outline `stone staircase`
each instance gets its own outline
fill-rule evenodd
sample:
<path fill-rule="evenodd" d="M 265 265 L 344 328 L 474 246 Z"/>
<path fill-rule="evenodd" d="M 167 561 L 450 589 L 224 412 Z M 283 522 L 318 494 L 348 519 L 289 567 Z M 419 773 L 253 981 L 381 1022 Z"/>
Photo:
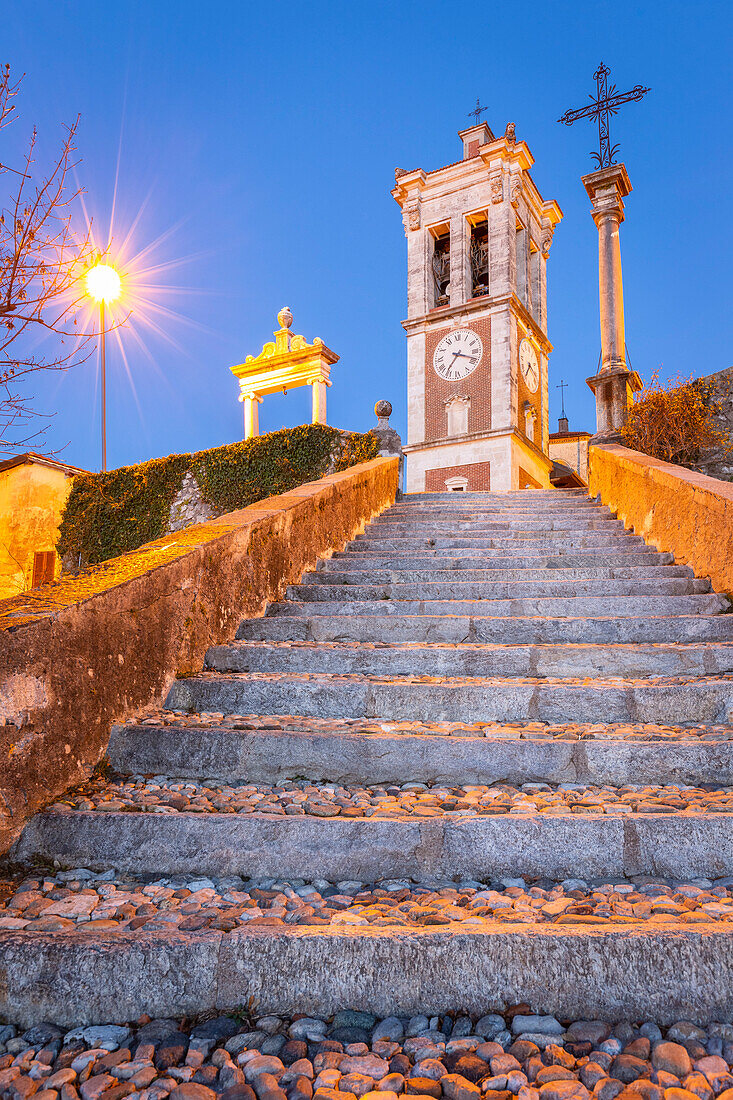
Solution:
<path fill-rule="evenodd" d="M 428 495 L 404 496 L 344 550 L 321 562 L 261 618 L 242 622 L 234 642 L 210 649 L 203 673 L 174 683 L 163 710 L 113 731 L 109 752 L 113 775 L 98 778 L 29 822 L 14 855 L 46 864 L 0 912 L 0 968 L 7 972 L 0 1009 L 34 1018 L 130 1019 L 142 1011 L 172 1014 L 257 1001 L 265 1010 L 323 1012 L 354 1006 L 385 1013 L 461 1006 L 476 1013 L 524 1000 L 534 1009 L 564 1014 L 698 1019 L 733 1011 L 733 616 L 709 583 L 626 531 L 612 513 L 575 490 Z"/>

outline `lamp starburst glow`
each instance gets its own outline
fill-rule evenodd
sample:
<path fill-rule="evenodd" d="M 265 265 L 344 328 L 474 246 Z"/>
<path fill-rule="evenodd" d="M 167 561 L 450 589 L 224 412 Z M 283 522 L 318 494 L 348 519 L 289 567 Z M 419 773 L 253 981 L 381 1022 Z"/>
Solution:
<path fill-rule="evenodd" d="M 99 263 L 86 272 L 85 281 L 87 293 L 96 301 L 109 303 L 119 298 L 121 293 L 121 279 L 116 269 L 109 264 Z"/>

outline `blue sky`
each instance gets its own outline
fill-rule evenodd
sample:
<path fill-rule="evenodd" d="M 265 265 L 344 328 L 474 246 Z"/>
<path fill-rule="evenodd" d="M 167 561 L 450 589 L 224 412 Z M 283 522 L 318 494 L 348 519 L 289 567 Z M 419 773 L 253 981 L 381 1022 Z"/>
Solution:
<path fill-rule="evenodd" d="M 545 198 L 557 198 L 566 216 L 556 231 L 548 268 L 552 427 L 559 413 L 559 380 L 564 378 L 571 427 L 594 429 L 594 400 L 584 381 L 595 369 L 599 351 L 595 230 L 580 176 L 592 169 L 593 124 L 557 125 L 559 114 L 586 101 L 600 59 L 622 91 L 640 82 L 653 89 L 643 102 L 628 105 L 612 124 L 633 185 L 622 233 L 628 345 L 633 365 L 644 375 L 706 374 L 730 366 L 730 250 L 726 201 L 730 186 L 730 5 L 716 2 L 498 4 L 413 0 L 252 4 L 249 0 L 120 0 L 105 4 L 80 0 L 28 0 L 5 7 L 2 60 L 27 73 L 15 132 L 38 125 L 41 156 L 54 152 L 61 123 L 81 114 L 79 179 L 97 226 L 109 222 L 119 154 L 115 239 L 121 242 L 132 225 L 135 250 L 151 245 L 169 289 L 163 300 L 179 317 L 158 320 L 170 339 L 147 332 L 144 350 L 126 338 L 130 377 L 112 344 L 108 356 L 108 465 L 227 443 L 242 437 L 241 407 L 230 367 L 270 339 L 278 308 L 287 303 L 295 314 L 294 330 L 311 339 L 318 334 L 340 355 L 329 394 L 329 423 L 363 431 L 372 425 L 375 399 L 390 398 L 398 431 L 405 427 L 405 243 L 399 210 L 390 195 L 396 167 L 433 169 L 460 157 L 459 130 L 478 95 L 496 133 L 512 120 L 535 156 L 534 178 Z M 38 386 L 37 407 L 54 414 L 44 449 L 61 449 L 64 460 L 89 468 L 99 467 L 98 365 L 93 359 L 61 377 L 45 377 Z M 259 414 L 262 431 L 309 420 L 309 390 L 266 399 Z"/>

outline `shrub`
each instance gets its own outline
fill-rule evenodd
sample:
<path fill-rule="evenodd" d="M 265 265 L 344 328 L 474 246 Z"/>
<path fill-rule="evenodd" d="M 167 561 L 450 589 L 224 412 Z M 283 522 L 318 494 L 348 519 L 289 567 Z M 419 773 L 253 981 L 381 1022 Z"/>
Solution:
<path fill-rule="evenodd" d="M 661 460 L 685 466 L 695 466 L 704 451 L 714 447 L 731 450 L 729 440 L 717 427 L 715 417 L 721 410 L 721 402 L 714 399 L 704 379 L 676 379 L 662 383 L 657 370 L 652 375 L 650 381 L 636 396 L 621 433 L 624 445 Z"/>
<path fill-rule="evenodd" d="M 334 470 L 342 470 L 376 456 L 380 446 L 375 434 L 346 433 L 324 425 L 312 424 L 274 432 L 253 439 L 197 453 L 170 456 L 107 472 L 76 476 L 62 517 L 58 553 L 80 558 L 83 564 L 97 564 L 162 537 L 167 532 L 171 506 L 188 471 L 192 474 L 212 512 L 219 514 L 246 506 L 271 495 L 283 493 Z"/>

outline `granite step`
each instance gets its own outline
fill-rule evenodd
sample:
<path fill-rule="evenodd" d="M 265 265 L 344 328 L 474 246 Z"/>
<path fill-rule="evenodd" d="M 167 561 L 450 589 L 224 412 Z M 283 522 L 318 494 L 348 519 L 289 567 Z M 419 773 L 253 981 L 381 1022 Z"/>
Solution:
<path fill-rule="evenodd" d="M 403 508 L 394 507 L 385 511 L 369 522 L 373 525 L 386 522 L 405 523 L 427 523 L 452 521 L 473 522 L 482 521 L 491 522 L 516 521 L 522 519 L 556 521 L 578 520 L 583 523 L 590 520 L 603 521 L 611 520 L 618 521 L 619 516 L 608 508 L 591 506 L 581 507 L 532 508 L 528 507 L 508 509 L 502 509 L 490 506 L 480 507 L 474 509 L 424 508 L 410 506 Z"/>
<path fill-rule="evenodd" d="M 572 617 L 556 618 L 470 615 L 455 613 L 444 615 L 419 614 L 309 615 L 304 608 L 302 615 L 272 615 L 243 621 L 237 631 L 237 639 L 257 641 L 340 641 L 386 643 L 446 642 L 456 644 L 467 642 L 484 642 L 492 644 L 643 643 L 719 642 L 733 640 L 733 615 L 710 614 L 630 615 L 623 617 Z"/>
<path fill-rule="evenodd" d="M 557 531 L 584 533 L 595 531 L 622 534 L 626 532 L 623 521 L 611 518 L 597 518 L 577 519 L 564 517 L 555 519 L 549 518 L 525 517 L 511 518 L 505 516 L 496 518 L 461 520 L 456 517 L 429 521 L 431 531 L 440 534 L 453 532 L 462 533 L 489 534 L 497 532 L 520 533 L 534 532 L 540 535 L 548 535 Z M 372 521 L 368 528 L 369 533 L 377 535 L 406 535 L 424 530 L 427 521 L 419 518 L 399 521 L 387 516 Z"/>
<path fill-rule="evenodd" d="M 579 533 L 574 536 L 565 532 L 551 532 L 543 539 L 530 532 L 515 534 L 511 537 L 500 535 L 494 537 L 482 536 L 406 536 L 375 537 L 365 533 L 356 536 L 350 547 L 351 553 L 363 550 L 397 550 L 401 552 L 416 549 L 462 549 L 467 548 L 512 550 L 520 553 L 530 549 L 546 553 L 554 553 L 564 549 L 601 549 L 609 546 L 615 551 L 630 548 L 638 549 L 646 547 L 643 539 L 639 536 L 623 533 L 605 534 L 601 532 Z"/>
<path fill-rule="evenodd" d="M 445 509 L 471 511 L 487 508 L 496 508 L 502 510 L 531 510 L 540 511 L 584 508 L 590 510 L 603 509 L 607 507 L 599 501 L 581 493 L 573 496 L 563 496 L 549 492 L 529 495 L 526 494 L 474 493 L 469 495 L 445 494 L 401 494 L 392 506 L 393 509 L 417 510 Z"/>
<path fill-rule="evenodd" d="M 631 922 L 573 926 L 510 924 L 498 921 L 471 930 L 460 925 L 406 929 L 342 926 L 319 928 L 239 928 L 230 932 L 138 932 L 0 933 L 0 971 L 7 976 L 2 1002 L 4 1017 L 28 1024 L 126 1023 L 141 1016 L 207 1018 L 255 1004 L 257 1013 L 287 1016 L 297 1009 L 326 1019 L 338 1010 L 357 1007 L 384 1017 L 456 1010 L 458 990 L 461 1010 L 477 1016 L 526 1000 L 536 1011 L 568 1020 L 604 1019 L 608 1016 L 670 1024 L 678 1020 L 730 1020 L 733 1013 L 733 987 L 721 977 L 733 973 L 733 925 Z"/>
<path fill-rule="evenodd" d="M 523 581 L 555 581 L 628 580 L 645 582 L 660 579 L 695 578 L 690 566 L 652 564 L 613 566 L 544 567 L 538 566 L 521 567 L 501 566 L 497 562 L 493 570 L 476 561 L 461 563 L 460 568 L 454 565 L 437 567 L 433 564 L 422 568 L 362 568 L 345 567 L 342 561 L 329 566 L 328 562 L 321 563 L 323 567 L 303 574 L 300 584 L 339 585 L 355 585 L 416 584 L 440 582 Z"/>
<path fill-rule="evenodd" d="M 733 874 L 733 813 L 522 814 L 361 817 L 276 816 L 271 813 L 175 813 L 120 812 L 110 811 L 41 812 L 29 822 L 13 852 L 14 860 L 57 860 L 61 865 L 101 870 L 110 867 L 136 874 L 233 874 L 260 877 L 370 881 L 379 878 L 468 878 L 487 882 L 505 876 L 560 879 L 651 875 L 677 878 L 718 877 Z"/>
<path fill-rule="evenodd" d="M 609 506 L 587 499 L 538 501 L 534 498 L 510 501 L 491 501 L 473 502 L 462 499 L 425 502 L 415 499 L 408 502 L 403 497 L 382 514 L 422 514 L 431 515 L 443 512 L 471 514 L 480 514 L 487 512 L 512 513 L 516 512 L 530 514 L 594 512 L 600 515 L 612 514 Z"/>
<path fill-rule="evenodd" d="M 413 506 L 403 508 L 395 507 L 386 510 L 370 521 L 372 526 L 387 523 L 414 523 L 421 522 L 440 523 L 451 521 L 474 522 L 513 522 L 523 519 L 535 521 L 562 522 L 621 522 L 616 514 L 606 507 L 582 507 L 568 508 L 560 505 L 554 508 L 538 508 L 528 507 L 505 509 L 488 506 L 471 509 L 451 509 L 439 507 L 425 509 Z"/>
<path fill-rule="evenodd" d="M 404 616 L 427 615 L 431 616 L 532 617 L 605 617 L 677 615 L 717 615 L 729 607 L 726 599 L 715 593 L 679 595 L 646 595 L 547 596 L 470 599 L 397 599 L 386 597 L 369 600 L 359 599 L 352 589 L 349 598 L 343 598 L 344 588 L 339 589 L 338 598 L 328 599 L 314 586 L 308 591 L 318 593 L 317 597 L 270 604 L 267 615 L 341 615 Z"/>
<path fill-rule="evenodd" d="M 166 700 L 166 708 L 194 713 L 201 711 L 244 714 L 283 713 L 326 717 L 513 722 L 531 719 L 542 722 L 660 722 L 691 726 L 701 723 L 726 723 L 733 718 L 733 679 L 706 677 L 619 680 L 607 679 L 466 678 L 367 677 L 355 674 L 269 674 L 205 673 L 174 681 Z"/>
<path fill-rule="evenodd" d="M 509 581 L 456 579 L 410 583 L 403 581 L 382 584 L 346 583 L 337 584 L 316 574 L 317 581 L 287 586 L 286 597 L 296 601 L 392 601 L 399 603 L 418 601 L 514 600 L 606 596 L 610 599 L 617 597 L 682 596 L 706 594 L 711 590 L 710 579 L 689 577 L 654 577 L 634 580 L 601 578 L 562 580 L 513 580 Z"/>
<path fill-rule="evenodd" d="M 520 784 L 536 782 L 605 784 L 618 787 L 628 783 L 639 784 L 733 785 L 733 730 L 704 727 L 694 730 L 633 727 L 625 737 L 621 727 L 589 728 L 581 733 L 576 723 L 551 735 L 546 727 L 478 726 L 414 723 L 412 730 L 386 722 L 315 721 L 304 716 L 255 716 L 228 720 L 198 716 L 192 725 L 183 717 L 162 712 L 159 719 L 113 727 L 109 748 L 110 765 L 120 773 L 218 779 L 230 784 L 245 783 L 275 784 L 299 778 L 345 784 L 383 784 L 414 782 L 433 784 Z"/>
<path fill-rule="evenodd" d="M 490 549 L 464 549 L 459 556 L 449 550 L 418 551 L 388 554 L 377 551 L 363 551 L 357 554 L 349 550 L 337 551 L 329 558 L 320 559 L 316 567 L 318 571 L 329 571 L 384 568 L 398 570 L 416 568 L 452 569 L 491 568 L 529 569 L 540 568 L 579 568 L 674 565 L 674 556 L 652 550 L 639 550 L 632 547 L 627 550 L 606 551 L 594 550 L 579 551 L 563 550 L 558 553 L 535 551 L 531 553 L 510 553 L 504 550 Z"/>
<path fill-rule="evenodd" d="M 510 491 L 487 490 L 464 493 L 448 492 L 419 492 L 398 494 L 393 506 L 416 506 L 425 505 L 432 506 L 444 504 L 451 506 L 470 507 L 479 506 L 483 503 L 491 503 L 508 507 L 537 501 L 539 506 L 559 502 L 571 507 L 575 503 L 599 506 L 597 498 L 590 498 L 586 490 L 579 487 L 571 491 L 567 489 L 549 489 L 538 492 L 522 490 Z"/>
<path fill-rule="evenodd" d="M 671 676 L 722 675 L 733 672 L 733 643 L 680 644 L 574 645 L 498 645 L 475 643 L 460 645 L 422 645 L 416 644 L 375 647 L 322 642 L 272 643 L 239 641 L 212 647 L 206 653 L 205 669 L 218 672 L 353 673 L 382 676 L 389 675 L 495 677 L 625 677 L 646 679 Z"/>

